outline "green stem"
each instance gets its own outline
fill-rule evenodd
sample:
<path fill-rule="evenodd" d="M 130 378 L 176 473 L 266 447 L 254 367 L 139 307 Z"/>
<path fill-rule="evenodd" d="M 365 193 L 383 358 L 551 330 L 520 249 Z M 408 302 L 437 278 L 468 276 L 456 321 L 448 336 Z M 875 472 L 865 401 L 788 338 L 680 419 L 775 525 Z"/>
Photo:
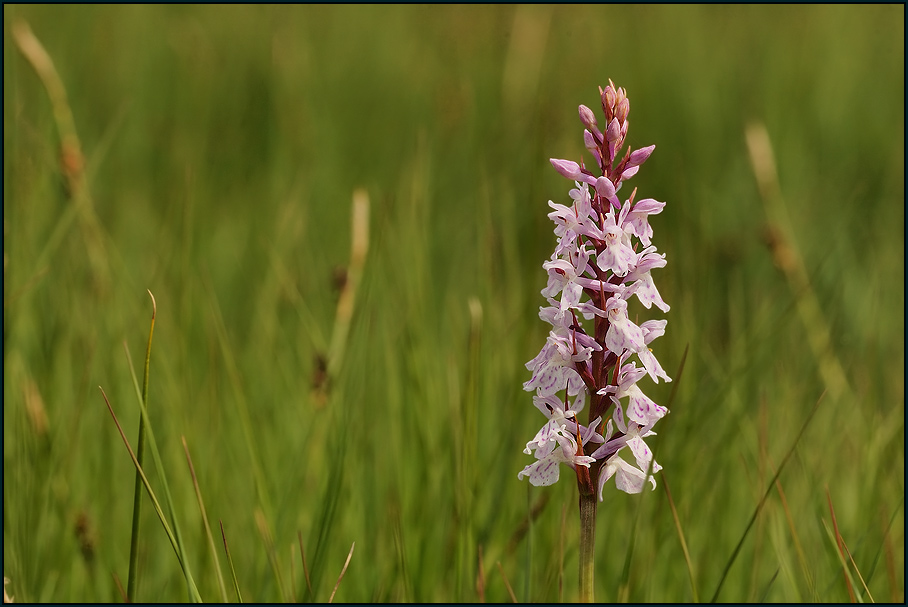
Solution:
<path fill-rule="evenodd" d="M 139 532 L 143 484 L 139 467 L 137 467 L 135 480 L 134 501 L 127 592 L 128 601 L 133 604 L 136 600 Z M 148 385 L 151 348 L 156 310 L 156 304 L 153 296 L 149 290 L 152 301 L 153 309 L 145 360 L 142 400 L 147 408 Z M 146 437 L 144 418 L 140 416 L 136 456 L 139 466 L 144 465 L 144 452 Z"/>
<path fill-rule="evenodd" d="M 587 495 L 581 492 L 580 499 L 580 548 L 579 553 L 580 575 L 580 602 L 589 603 L 594 602 L 594 555 L 596 510 L 598 503 L 595 493 Z"/>
<path fill-rule="evenodd" d="M 128 602 L 134 603 L 136 598 L 139 532 L 139 523 L 141 515 L 141 506 L 143 486 L 140 473 L 137 467 L 135 480 L 134 501 L 130 550 L 127 592 Z M 140 416 L 136 455 L 140 465 L 144 463 L 145 431 L 144 422 Z"/>

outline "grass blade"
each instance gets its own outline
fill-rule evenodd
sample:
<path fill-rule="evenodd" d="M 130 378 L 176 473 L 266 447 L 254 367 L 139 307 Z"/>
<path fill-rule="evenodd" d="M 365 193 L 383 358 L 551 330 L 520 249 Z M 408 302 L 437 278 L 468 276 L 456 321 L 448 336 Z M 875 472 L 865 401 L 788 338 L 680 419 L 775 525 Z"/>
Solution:
<path fill-rule="evenodd" d="M 274 574 L 282 601 L 287 602 L 288 600 L 280 568 L 280 564 L 278 558 L 270 528 L 264 514 L 261 509 L 256 509 L 254 515 L 257 527 L 266 549 L 266 553 Z"/>
<path fill-rule="evenodd" d="M 302 562 L 304 574 L 308 592 L 310 597 L 312 597 L 312 588 L 309 571 L 304 551 L 302 537 L 301 532 L 298 532 L 298 538 L 299 546 Z"/>
<path fill-rule="evenodd" d="M 504 572 L 499 560 L 496 564 L 507 590 L 512 602 L 515 603 L 519 603 L 508 580 Z"/>
<path fill-rule="evenodd" d="M 685 537 L 669 487 L 666 474 L 662 470 L 662 483 L 667 496 L 684 557 L 689 576 L 691 587 L 693 602 L 699 603 L 700 601 L 696 585 L 696 581 L 690 556 Z"/>
<path fill-rule="evenodd" d="M 848 570 L 845 558 L 846 552 L 862 584 L 865 591 L 871 602 L 875 602 L 860 573 L 855 562 L 842 537 L 838 527 L 837 520 L 828 487 L 826 487 L 826 494 L 832 520 L 838 552 L 846 575 L 845 581 L 852 601 L 854 603 L 856 599 L 853 587 L 853 581 Z"/>
<path fill-rule="evenodd" d="M 138 550 L 140 538 L 140 526 L 142 491 L 142 480 L 137 467 L 134 488 L 134 497 L 127 591 L 127 598 L 130 603 L 136 602 L 136 596 L 138 580 Z M 145 359 L 142 395 L 142 402 L 147 406 L 148 389 L 150 362 L 150 357 L 156 312 L 156 303 L 153 295 L 148 291 L 151 298 L 153 308 Z M 140 416 L 137 443 L 137 460 L 139 468 L 144 464 L 144 454 L 146 437 L 144 417 Z"/>
<path fill-rule="evenodd" d="M 140 476 L 154 508 L 170 541 L 182 569 L 187 579 L 190 583 L 190 595 L 198 602 L 202 602 L 191 576 L 188 571 L 188 566 L 185 562 L 183 552 L 175 535 L 167 521 L 159 502 L 142 468 L 139 463 L 133 450 L 114 412 L 107 396 L 103 389 L 99 386 L 106 404 L 130 456 Z"/>
<path fill-rule="evenodd" d="M 839 561 L 842 567 L 850 599 L 852 603 L 864 603 L 863 599 L 858 595 L 854 594 L 852 589 L 854 585 L 850 570 L 848 569 L 844 554 L 840 547 L 841 539 L 835 530 L 831 528 L 825 519 L 822 519 L 823 526 L 832 545 Z"/>
<path fill-rule="evenodd" d="M 328 603 L 332 603 L 336 592 L 344 576 L 350 562 L 355 546 L 355 542 L 353 542 L 337 581 L 331 594 L 328 600 Z"/>
<path fill-rule="evenodd" d="M 778 567 L 762 592 L 760 597 L 758 601 L 760 603 L 764 603 L 767 601 L 767 597 L 780 571 Z"/>
<path fill-rule="evenodd" d="M 230 569 L 235 592 L 237 598 L 237 602 L 242 603 L 244 602 L 242 596 L 238 583 L 234 565 L 229 549 L 227 540 L 222 521 L 219 520 L 219 524 L 221 532 L 226 556 Z"/>
<path fill-rule="evenodd" d="M 713 596 L 709 602 L 715 603 L 730 570 L 738 555 L 749 532 L 757 518 L 782 471 L 790 458 L 818 409 L 820 403 L 824 395 L 821 395 L 808 416 L 789 450 L 786 454 L 774 476 L 768 484 L 767 489 L 754 511 L 740 539 L 727 563 Z"/>
<path fill-rule="evenodd" d="M 815 603 L 819 601 L 815 583 L 807 562 L 802 545 L 796 532 L 795 524 L 789 508 L 787 499 L 782 487 L 781 483 L 777 480 L 775 484 L 780 497 L 783 508 L 800 565 L 810 593 L 811 600 Z"/>
<path fill-rule="evenodd" d="M 839 532 L 837 521 L 828 488 L 826 486 L 826 495 L 832 521 L 837 550 L 843 567 L 843 571 L 845 575 L 845 582 L 852 603 L 856 602 L 852 584 L 844 556 L 843 545 L 843 540 Z"/>
<path fill-rule="evenodd" d="M 133 384 L 140 407 L 141 415 L 156 471 L 161 479 L 164 496 L 172 522 L 172 534 L 175 542 L 174 546 L 186 581 L 190 599 L 197 602 L 202 602 L 192 575 L 190 569 L 174 507 L 173 500 L 169 487 L 165 470 L 155 438 L 143 397 L 143 393 L 139 386 L 129 350 L 124 342 L 124 347 Z M 150 352 L 150 348 L 146 358 L 146 380 Z M 147 489 L 151 486 L 146 484 Z M 147 384 L 145 389 L 147 393 Z"/>
<path fill-rule="evenodd" d="M 219 588 L 221 593 L 222 601 L 225 603 L 229 602 L 225 584 L 221 570 L 218 556 L 202 496 L 185 437 L 181 436 L 182 441 L 194 488 L 209 546 L 214 562 Z"/>
<path fill-rule="evenodd" d="M 330 455 L 331 467 L 327 474 L 328 482 L 322 502 L 321 509 L 317 520 L 315 549 L 313 554 L 311 575 L 312 583 L 312 590 L 307 600 L 314 601 L 315 594 L 318 590 L 324 568 L 323 563 L 323 556 L 328 545 L 334 525 L 337 508 L 344 479 L 345 469 L 344 464 L 345 448 L 347 440 L 347 425 L 340 424 L 337 432 L 331 434 Z M 335 393 L 335 397 L 341 398 L 340 393 Z"/>
<path fill-rule="evenodd" d="M 844 549 L 854 570 L 860 581 L 865 592 L 871 603 L 875 603 L 871 593 L 862 575 L 855 562 L 852 554 L 843 539 L 842 544 Z"/>

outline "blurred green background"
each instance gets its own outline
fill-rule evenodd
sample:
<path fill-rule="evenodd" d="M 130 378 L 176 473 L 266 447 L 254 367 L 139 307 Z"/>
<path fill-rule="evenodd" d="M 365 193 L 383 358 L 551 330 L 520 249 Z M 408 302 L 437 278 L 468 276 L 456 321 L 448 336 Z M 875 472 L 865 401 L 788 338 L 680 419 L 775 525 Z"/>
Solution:
<path fill-rule="evenodd" d="M 547 159 L 584 157 L 579 103 L 599 111 L 597 87 L 613 79 L 631 98 L 629 145 L 657 144 L 654 155 L 627 185 L 668 205 L 651 223 L 669 265 L 654 277 L 670 309 L 666 335 L 651 345 L 675 383 L 640 382 L 644 393 L 673 408 L 650 443 L 664 469 L 656 491 L 630 497 L 609 486 L 599 510 L 596 591 L 598 600 L 680 602 L 711 599 L 729 563 L 720 601 L 846 601 L 851 598 L 833 534 L 833 518 L 854 560 L 847 565 L 857 598 L 904 601 L 904 555 L 904 6 L 4 6 L 4 245 L 3 572 L 17 601 L 114 601 L 127 577 L 134 469 L 97 387 L 102 386 L 133 444 L 139 417 L 124 341 L 141 380 L 153 293 L 158 304 L 147 402 L 201 597 L 221 599 L 180 437 L 185 436 L 218 545 L 222 521 L 245 600 L 328 600 L 352 543 L 356 547 L 335 601 L 508 601 L 557 601 L 577 598 L 577 490 L 569 474 L 553 487 L 532 489 L 516 472 L 533 460 L 521 451 L 544 421 L 521 384 L 548 331 L 537 315 L 554 238 L 546 201 L 567 202 L 570 185 L 551 168 Z M 60 163 L 60 135 L 46 88 L 18 49 L 10 27 L 25 19 L 59 71 L 85 155 L 86 203 L 71 195 Z M 147 601 L 186 601 L 185 584 L 164 532 L 145 500 L 138 598 Z M 330 346 L 351 246 L 351 199 L 357 187 L 369 193 L 369 244 L 342 359 Z M 744 138 L 749 123 L 765 124 L 778 170 L 778 190 L 762 197 Z M 773 476 L 823 392 L 819 407 L 774 487 Z M 732 554 L 767 488 L 772 489 L 733 563 Z M 299 545 L 303 544 L 314 594 L 307 596 Z M 802 261 L 809 281 L 799 282 L 786 257 Z M 641 319 L 664 316 L 639 308 Z"/>

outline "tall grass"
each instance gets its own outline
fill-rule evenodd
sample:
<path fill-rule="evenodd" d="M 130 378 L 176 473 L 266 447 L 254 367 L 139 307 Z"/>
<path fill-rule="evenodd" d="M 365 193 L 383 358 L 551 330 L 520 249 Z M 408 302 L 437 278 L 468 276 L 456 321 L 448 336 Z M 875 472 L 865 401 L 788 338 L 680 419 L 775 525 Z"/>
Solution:
<path fill-rule="evenodd" d="M 844 601 L 904 599 L 904 6 L 307 7 L 85 7 L 4 5 L 4 574 L 19 601 L 111 601 L 128 572 L 134 469 L 96 386 L 103 386 L 130 441 L 140 415 L 122 342 L 143 361 L 150 289 L 158 302 L 147 407 L 198 591 L 205 601 L 223 596 L 181 440 L 184 436 L 211 526 L 222 523 L 243 600 L 328 600 L 355 541 L 334 601 L 507 601 L 547 601 L 576 599 L 576 490 L 569 480 L 538 491 L 517 480 L 524 445 L 542 422 L 521 385 L 546 333 L 536 315 L 553 238 L 545 202 L 566 199 L 565 185 L 546 159 L 580 157 L 578 104 L 595 105 L 597 86 L 612 78 L 631 98 L 631 146 L 658 145 L 634 186 L 669 205 L 653 222 L 669 264 L 656 279 L 673 311 L 656 353 L 671 376 L 689 349 L 678 385 L 643 387 L 659 403 L 678 392 L 653 446 L 671 489 L 631 496 L 609 490 L 599 512 L 596 593 L 603 600 L 676 602 L 712 598 L 722 578 L 721 601 Z M 59 161 L 59 133 L 46 89 L 9 34 L 14 19 L 26 20 L 57 66 L 78 131 L 97 230 L 71 194 Z M 187 601 L 186 583 L 156 515 L 142 510 L 138 600 Z M 369 240 L 341 361 L 325 376 L 351 249 L 351 203 L 357 187 L 370 197 Z M 764 124 L 779 173 L 776 203 L 761 195 L 744 134 L 750 123 Z M 791 282 L 778 247 L 800 256 L 808 283 Z M 822 366 L 833 358 L 848 389 L 830 395 Z M 817 400 L 819 408 L 775 483 L 771 482 Z M 815 326 L 829 333 L 825 350 L 810 346 Z M 801 314 L 805 297 L 816 300 L 820 313 Z M 784 204 L 788 228 L 770 210 Z M 220 573 L 232 577 L 223 552 Z"/>

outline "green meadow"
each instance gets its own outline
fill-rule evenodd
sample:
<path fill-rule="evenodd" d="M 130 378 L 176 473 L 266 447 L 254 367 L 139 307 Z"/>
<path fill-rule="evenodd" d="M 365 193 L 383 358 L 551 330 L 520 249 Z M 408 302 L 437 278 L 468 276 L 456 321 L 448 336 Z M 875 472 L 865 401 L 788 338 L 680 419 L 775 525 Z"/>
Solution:
<path fill-rule="evenodd" d="M 905 600 L 905 6 L 4 6 L 3 51 L 3 574 L 15 602 L 122 602 L 129 579 L 136 469 L 100 390 L 135 452 L 154 299 L 143 468 L 177 548 L 143 489 L 136 558 L 136 601 L 532 602 L 575 601 L 578 595 L 578 489 L 568 468 L 555 486 L 536 488 L 516 474 L 534 459 L 522 450 L 545 421 L 522 386 L 549 330 L 538 314 L 554 239 L 547 200 L 568 204 L 571 184 L 549 165 L 549 157 L 590 162 L 576 108 L 585 103 L 602 119 L 597 88 L 612 79 L 631 99 L 629 145 L 657 149 L 621 192 L 668 203 L 651 219 L 653 242 L 669 263 L 653 277 L 671 312 L 631 308 L 637 319 L 667 318 L 667 332 L 650 346 L 674 382 L 639 384 L 648 396 L 671 409 L 648 441 L 662 467 L 655 490 L 629 496 L 608 484 L 597 522 L 595 599 L 605 602 L 901 602 Z"/>

